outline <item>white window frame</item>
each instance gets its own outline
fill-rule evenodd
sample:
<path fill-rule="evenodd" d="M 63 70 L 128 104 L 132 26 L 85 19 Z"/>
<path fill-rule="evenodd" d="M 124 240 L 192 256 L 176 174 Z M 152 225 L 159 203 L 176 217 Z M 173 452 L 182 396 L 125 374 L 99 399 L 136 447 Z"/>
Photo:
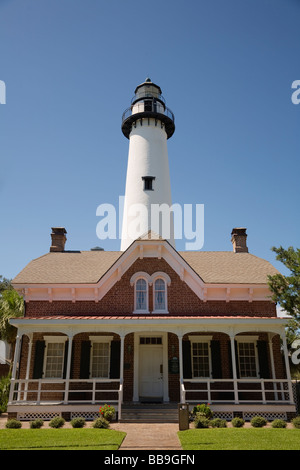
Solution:
<path fill-rule="evenodd" d="M 237 345 L 239 374 L 241 379 L 250 379 L 259 378 L 259 364 L 257 346 L 258 336 L 236 336 Z M 254 345 L 255 360 L 256 374 L 255 376 L 242 376 L 241 373 L 240 353 L 239 348 L 239 344 L 242 343 L 253 343 Z"/>
<path fill-rule="evenodd" d="M 131 285 L 134 285 L 134 309 L 133 313 L 136 314 L 149 314 L 149 285 L 152 285 L 152 280 L 150 275 L 144 272 L 136 272 L 132 277 L 130 281 Z M 144 309 L 137 309 L 136 294 L 137 294 L 136 287 L 137 281 L 141 279 L 143 279 L 146 283 L 146 308 Z"/>
<path fill-rule="evenodd" d="M 110 377 L 110 370 L 111 350 L 111 341 L 113 341 L 113 336 L 89 336 L 89 340 L 91 341 L 90 362 L 89 378 L 102 379 L 109 379 Z M 108 375 L 104 377 L 96 377 L 92 375 L 93 367 L 93 348 L 95 343 L 104 343 L 108 344 Z"/>
<path fill-rule="evenodd" d="M 169 313 L 168 308 L 168 287 L 171 283 L 171 279 L 170 278 L 166 273 L 162 272 L 156 272 L 151 276 L 153 284 L 153 312 L 151 313 Z M 165 308 L 163 309 L 156 309 L 155 306 L 155 282 L 159 279 L 160 279 L 164 281 L 165 287 Z"/>
<path fill-rule="evenodd" d="M 45 351 L 43 365 L 43 378 L 48 380 L 61 379 L 63 378 L 64 365 L 65 357 L 65 344 L 68 339 L 68 337 L 64 336 L 44 336 L 45 346 Z M 64 345 L 63 351 L 62 364 L 61 373 L 59 377 L 47 377 L 46 374 L 47 366 L 48 352 L 48 348 L 49 344 L 55 344 L 57 343 L 63 343 Z"/>
<path fill-rule="evenodd" d="M 212 368 L 211 353 L 211 349 L 210 345 L 211 345 L 212 336 L 200 336 L 194 335 L 196 336 L 189 336 L 189 338 L 191 345 L 191 359 L 192 373 L 192 377 L 196 379 L 209 378 L 213 377 L 212 376 Z M 193 343 L 199 344 L 200 343 L 207 343 L 208 345 L 208 358 L 209 374 L 206 376 L 195 376 L 194 374 L 193 347 Z"/>

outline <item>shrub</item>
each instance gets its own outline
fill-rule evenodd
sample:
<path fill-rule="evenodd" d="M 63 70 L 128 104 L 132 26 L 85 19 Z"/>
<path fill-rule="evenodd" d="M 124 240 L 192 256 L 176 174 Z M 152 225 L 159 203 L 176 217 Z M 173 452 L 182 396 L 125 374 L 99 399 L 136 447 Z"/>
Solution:
<path fill-rule="evenodd" d="M 236 418 L 233 418 L 231 422 L 232 426 L 237 428 L 242 427 L 243 427 L 245 423 L 244 419 L 243 419 L 239 417 L 234 417 Z"/>
<path fill-rule="evenodd" d="M 293 426 L 298 429 L 300 429 L 300 416 L 296 416 L 298 417 L 295 417 L 292 421 Z"/>
<path fill-rule="evenodd" d="M 225 428 L 227 427 L 227 423 L 226 420 L 220 418 L 216 418 L 210 421 L 210 426 L 214 428 Z"/>
<path fill-rule="evenodd" d="M 85 424 L 85 419 L 82 417 L 78 417 L 76 418 L 75 418 L 71 420 L 71 424 L 73 428 L 82 428 L 84 427 L 86 423 Z"/>
<path fill-rule="evenodd" d="M 42 427 L 44 423 L 42 419 L 37 419 L 30 422 L 30 428 L 33 429 L 38 429 Z"/>
<path fill-rule="evenodd" d="M 92 427 L 94 428 L 101 429 L 99 428 L 108 429 L 109 427 L 109 422 L 105 419 L 103 417 L 99 417 L 93 422 Z"/>
<path fill-rule="evenodd" d="M 52 428 L 60 428 L 65 424 L 65 420 L 61 417 L 60 416 L 56 416 L 49 422 L 49 426 Z"/>
<path fill-rule="evenodd" d="M 211 419 L 213 415 L 213 413 L 209 406 L 209 404 L 198 404 L 193 408 L 192 415 L 195 416 L 198 414 L 199 415 L 201 415 L 206 418 Z"/>
<path fill-rule="evenodd" d="M 287 424 L 286 421 L 285 421 L 281 419 L 276 419 L 274 420 L 273 420 L 271 424 L 272 428 L 286 428 Z"/>
<path fill-rule="evenodd" d="M 195 428 L 208 428 L 210 423 L 210 420 L 207 418 L 201 415 L 201 413 L 196 413 L 196 417 L 194 423 Z"/>
<path fill-rule="evenodd" d="M 8 376 L 0 378 L 0 415 L 8 410 L 7 409 L 7 405 L 9 396 L 10 386 L 10 375 L 8 375 Z"/>
<path fill-rule="evenodd" d="M 254 427 L 263 427 L 267 424 L 267 420 L 263 417 L 259 416 L 256 416 L 251 419 L 251 425 Z"/>
<path fill-rule="evenodd" d="M 112 420 L 115 414 L 115 408 L 112 406 L 106 404 L 102 406 L 101 406 L 99 410 L 100 417 L 104 418 L 105 420 L 110 421 Z"/>
<path fill-rule="evenodd" d="M 6 428 L 11 429 L 18 429 L 22 427 L 22 423 L 18 420 L 14 419 L 9 419 L 6 424 Z"/>

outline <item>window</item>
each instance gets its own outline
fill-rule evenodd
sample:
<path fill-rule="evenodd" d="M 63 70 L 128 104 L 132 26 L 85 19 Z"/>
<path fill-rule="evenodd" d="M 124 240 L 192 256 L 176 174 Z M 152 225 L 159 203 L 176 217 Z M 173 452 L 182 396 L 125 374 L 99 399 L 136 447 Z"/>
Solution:
<path fill-rule="evenodd" d="M 239 369 L 241 378 L 250 377 L 257 377 L 257 369 L 256 346 L 256 342 L 253 341 L 249 342 L 238 342 L 238 347 Z"/>
<path fill-rule="evenodd" d="M 98 377 L 102 377 L 104 378 L 109 376 L 109 343 L 93 343 L 92 348 L 92 366 L 91 375 L 93 378 Z"/>
<path fill-rule="evenodd" d="M 46 344 L 46 348 L 44 362 L 44 378 L 63 378 L 64 359 L 65 351 L 65 346 L 66 338 L 63 337 L 59 338 L 58 337 L 51 339 L 49 337 L 45 338 Z"/>
<path fill-rule="evenodd" d="M 162 279 L 157 279 L 154 284 L 154 306 L 155 310 L 166 310 L 166 292 L 165 281 Z"/>
<path fill-rule="evenodd" d="M 142 179 L 144 182 L 144 191 L 153 190 L 153 182 L 155 179 L 155 177 L 151 176 L 146 176 L 142 177 Z"/>
<path fill-rule="evenodd" d="M 193 376 L 194 378 L 199 377 L 210 377 L 210 371 L 209 348 L 209 342 L 200 343 L 192 343 L 192 358 Z"/>
<path fill-rule="evenodd" d="M 150 276 L 148 273 L 140 271 L 133 274 L 130 281 L 131 286 L 134 286 L 134 313 L 149 313 L 149 286 L 151 286 L 153 291 L 153 305 L 153 313 L 168 313 L 167 306 L 167 288 L 171 283 L 171 279 L 166 273 L 160 272 L 155 273 Z"/>
<path fill-rule="evenodd" d="M 140 310 L 144 311 L 147 310 L 147 303 L 148 305 L 147 298 L 147 283 L 145 279 L 138 279 L 136 283 L 136 306 L 135 310 Z"/>
<path fill-rule="evenodd" d="M 110 366 L 110 355 L 112 336 L 94 336 L 90 338 L 92 345 L 91 350 L 90 373 L 90 377 L 95 378 L 109 378 Z"/>

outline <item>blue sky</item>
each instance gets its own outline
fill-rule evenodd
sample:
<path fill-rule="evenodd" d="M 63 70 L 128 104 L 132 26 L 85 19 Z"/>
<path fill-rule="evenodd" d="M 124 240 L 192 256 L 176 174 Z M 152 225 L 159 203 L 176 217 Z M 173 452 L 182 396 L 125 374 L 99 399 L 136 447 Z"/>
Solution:
<path fill-rule="evenodd" d="M 300 247 L 299 188 L 300 106 L 291 103 L 292 81 L 300 79 L 299 55 L 300 33 L 300 0 L 155 0 L 151 2 L 132 0 L 0 0 L 0 79 L 6 83 L 6 105 L 0 105 L 0 221 L 0 274 L 11 279 L 31 260 L 49 251 L 51 226 L 65 226 L 68 233 L 67 250 L 88 250 L 98 244 L 108 250 L 120 250 L 120 240 L 99 240 L 96 235 L 96 207 L 103 203 L 118 204 L 119 195 L 124 195 L 128 148 L 128 141 L 121 132 L 121 115 L 130 104 L 135 87 L 149 77 L 161 87 L 168 106 L 175 114 L 176 132 L 168 142 L 173 203 L 205 204 L 204 250 L 231 251 L 230 233 L 234 226 L 247 226 L 249 252 L 268 260 L 283 272 L 282 265 L 276 261 L 271 246 Z M 184 242 L 177 242 L 177 249 L 184 250 Z"/>

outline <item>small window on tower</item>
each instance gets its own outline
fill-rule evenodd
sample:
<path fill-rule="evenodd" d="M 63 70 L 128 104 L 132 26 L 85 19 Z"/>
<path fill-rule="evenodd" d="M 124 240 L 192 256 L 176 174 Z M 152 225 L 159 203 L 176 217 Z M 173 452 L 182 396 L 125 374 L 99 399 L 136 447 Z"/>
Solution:
<path fill-rule="evenodd" d="M 149 176 L 144 176 L 146 177 L 142 177 L 142 179 L 144 182 L 144 190 L 153 190 L 153 180 L 155 180 L 155 177 Z"/>

